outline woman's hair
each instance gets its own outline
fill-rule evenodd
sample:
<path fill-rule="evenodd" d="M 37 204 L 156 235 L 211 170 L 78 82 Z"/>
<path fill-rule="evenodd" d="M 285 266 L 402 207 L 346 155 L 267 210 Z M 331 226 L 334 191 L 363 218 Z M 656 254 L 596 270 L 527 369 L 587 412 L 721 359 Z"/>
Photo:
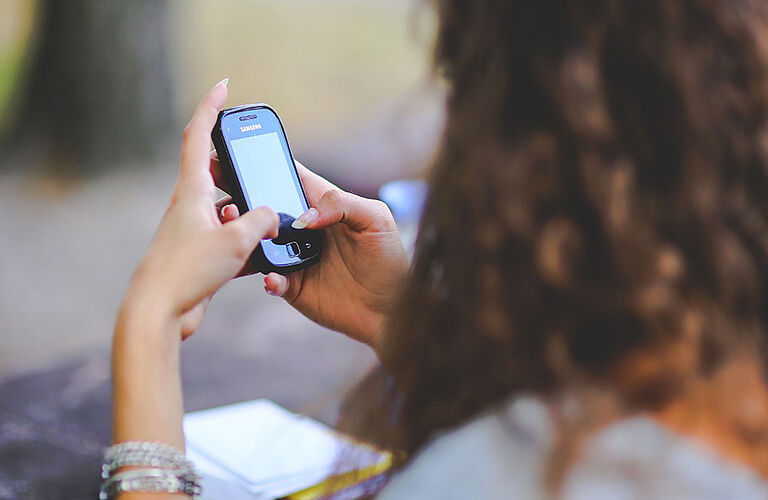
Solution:
<path fill-rule="evenodd" d="M 436 0 L 439 23 L 435 65 L 448 82 L 447 123 L 430 180 L 430 189 L 416 246 L 413 269 L 391 315 L 381 350 L 382 363 L 395 380 L 400 397 L 387 406 L 381 399 L 370 399 L 362 425 L 372 425 L 371 415 L 381 415 L 383 424 L 376 427 L 381 444 L 413 453 L 437 431 L 457 425 L 485 409 L 524 393 L 552 400 L 588 387 L 610 395 L 622 411 L 648 411 L 668 402 L 691 382 L 711 375 L 729 355 L 742 349 L 761 350 L 768 327 L 768 12 L 763 0 Z"/>

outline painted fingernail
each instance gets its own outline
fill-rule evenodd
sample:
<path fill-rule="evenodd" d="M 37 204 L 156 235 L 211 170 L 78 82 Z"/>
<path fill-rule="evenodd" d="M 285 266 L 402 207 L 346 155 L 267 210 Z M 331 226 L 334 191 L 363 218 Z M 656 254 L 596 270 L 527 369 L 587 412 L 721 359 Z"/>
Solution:
<path fill-rule="evenodd" d="M 216 86 L 221 85 L 228 86 L 229 78 L 227 77 L 220 81 Z"/>
<path fill-rule="evenodd" d="M 303 229 L 317 220 L 319 216 L 319 212 L 314 208 L 310 208 L 303 214 L 293 221 L 292 228 L 297 229 Z"/>

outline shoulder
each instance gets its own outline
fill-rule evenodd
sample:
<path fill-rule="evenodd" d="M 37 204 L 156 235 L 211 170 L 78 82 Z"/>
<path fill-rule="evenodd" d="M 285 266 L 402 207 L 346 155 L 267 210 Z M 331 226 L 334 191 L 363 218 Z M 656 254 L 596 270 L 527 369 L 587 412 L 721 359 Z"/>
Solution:
<path fill-rule="evenodd" d="M 402 499 L 435 499 L 498 498 L 508 497 L 511 490 L 517 498 L 535 499 L 541 496 L 538 486 L 541 482 L 542 464 L 549 446 L 550 428 L 546 407 L 528 398 L 514 402 L 508 411 L 495 411 L 481 415 L 459 428 L 438 436 L 419 453 L 408 466 L 394 476 L 377 498 L 385 500 Z M 507 418 L 507 412 L 515 413 L 514 419 Z"/>
<path fill-rule="evenodd" d="M 588 442 L 578 463 L 574 465 L 564 485 L 565 498 L 577 500 L 590 498 L 599 499 L 673 498 L 681 500 L 730 498 L 747 500 L 768 498 L 768 486 L 756 473 L 744 466 L 728 461 L 713 450 L 702 444 L 674 433 L 650 418 L 637 417 L 618 422 L 606 428 Z"/>
<path fill-rule="evenodd" d="M 537 499 L 551 496 L 544 486 L 544 472 L 550 456 L 553 428 L 546 407 L 532 398 L 520 398 L 506 409 L 483 414 L 457 429 L 438 436 L 419 453 L 408 466 L 393 477 L 377 498 L 386 500 L 399 499 L 421 499 L 506 498 L 513 494 L 515 498 Z M 633 418 L 618 422 L 604 429 L 588 441 L 579 460 L 569 472 L 560 495 L 566 500 L 601 499 L 618 500 L 644 498 L 708 499 L 730 498 L 747 499 L 768 499 L 768 486 L 750 470 L 724 460 L 712 450 L 674 434 L 651 419 Z"/>

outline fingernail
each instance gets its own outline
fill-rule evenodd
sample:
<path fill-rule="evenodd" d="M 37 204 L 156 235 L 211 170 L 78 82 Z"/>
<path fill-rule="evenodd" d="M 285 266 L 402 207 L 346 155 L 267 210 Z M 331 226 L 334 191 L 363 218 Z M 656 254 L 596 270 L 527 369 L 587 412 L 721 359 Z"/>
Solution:
<path fill-rule="evenodd" d="M 317 220 L 319 213 L 316 208 L 310 208 L 303 214 L 293 221 L 292 228 L 297 229 L 303 229 Z"/>
<path fill-rule="evenodd" d="M 216 86 L 221 85 L 228 86 L 229 78 L 225 78 L 219 82 Z"/>
<path fill-rule="evenodd" d="M 266 293 L 272 296 L 277 296 L 278 294 L 274 291 L 270 289 L 265 285 L 264 290 L 265 288 Z"/>

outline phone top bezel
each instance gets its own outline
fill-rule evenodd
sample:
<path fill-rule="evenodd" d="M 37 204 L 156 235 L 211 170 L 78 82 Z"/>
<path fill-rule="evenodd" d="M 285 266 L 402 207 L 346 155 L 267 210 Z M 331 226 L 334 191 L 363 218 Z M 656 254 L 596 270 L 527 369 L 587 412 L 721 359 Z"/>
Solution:
<path fill-rule="evenodd" d="M 267 110 L 274 114 L 286 144 L 290 160 L 290 164 L 296 175 L 301 194 L 307 207 L 311 206 L 303 185 L 282 120 L 276 110 L 267 103 L 256 103 L 235 106 L 221 110 L 218 115 L 216 123 L 213 130 L 212 137 L 218 153 L 220 157 L 222 148 L 226 154 L 227 168 L 222 170 L 230 187 L 236 186 L 238 198 L 232 197 L 242 214 L 249 210 L 241 183 L 235 171 L 229 144 L 222 126 L 223 119 L 228 116 L 244 112 Z M 261 265 L 266 268 L 260 271 L 265 273 L 272 271 L 280 273 L 287 273 L 308 267 L 316 262 L 321 256 L 323 243 L 321 238 L 317 243 L 315 255 L 306 259 L 302 257 L 299 263 L 280 265 L 275 264 L 266 257 L 261 246 L 257 247 L 260 255 Z M 221 145 L 217 144 L 217 133 L 221 140 Z"/>
<path fill-rule="evenodd" d="M 220 131 L 226 147 L 230 162 L 232 160 L 227 139 L 224 135 L 224 131 L 221 126 L 223 119 L 227 116 L 243 112 L 261 109 L 265 109 L 273 113 L 276 118 L 287 147 L 291 165 L 299 181 L 299 187 L 306 206 L 310 207 L 309 201 L 299 174 L 288 137 L 285 131 L 285 128 L 279 115 L 273 107 L 265 103 L 258 103 L 254 104 L 250 104 L 234 106 L 223 110 L 219 113 L 216 126 Z M 238 182 L 238 187 L 241 191 L 242 196 L 242 189 Z"/>

